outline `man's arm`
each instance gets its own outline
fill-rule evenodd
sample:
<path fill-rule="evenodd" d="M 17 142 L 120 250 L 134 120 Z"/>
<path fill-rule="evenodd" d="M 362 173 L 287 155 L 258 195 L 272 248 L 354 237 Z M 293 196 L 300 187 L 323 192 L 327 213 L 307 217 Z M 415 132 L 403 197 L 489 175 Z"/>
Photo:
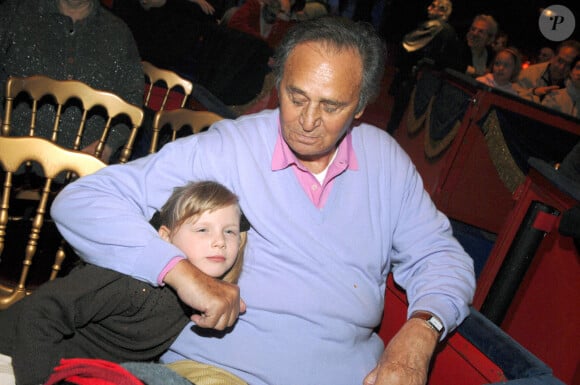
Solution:
<path fill-rule="evenodd" d="M 160 238 L 148 221 L 155 211 L 164 204 L 174 187 L 182 185 L 192 180 L 211 178 L 199 169 L 195 172 L 197 138 L 192 137 L 167 145 L 157 154 L 123 165 L 109 166 L 96 173 L 80 179 L 69 185 L 57 196 L 50 211 L 60 232 L 83 259 L 93 264 L 118 271 L 155 285 L 167 283 L 175 289 L 184 303 L 200 311 L 205 315 L 196 321 L 203 327 L 223 328 L 232 325 L 242 305 L 237 287 L 209 278 L 193 267 L 179 262 L 167 269 L 176 259 L 183 258 L 180 249 Z"/>
<path fill-rule="evenodd" d="M 402 327 L 387 345 L 376 367 L 364 380 L 363 385 L 377 385 L 381 384 L 396 385 L 422 385 L 426 384 L 428 371 L 431 359 L 437 345 L 439 338 L 439 334 L 428 325 L 425 321 L 411 317 Z"/>
<path fill-rule="evenodd" d="M 392 270 L 395 281 L 405 289 L 409 301 L 408 320 L 388 343 L 375 369 L 365 378 L 364 385 L 386 385 L 401 384 L 424 385 L 427 379 L 430 362 L 438 342 L 454 329 L 467 315 L 469 311 L 468 305 L 472 298 L 475 288 L 475 278 L 473 268 L 473 262 L 453 236 L 449 220 L 439 212 L 424 189 L 422 182 L 414 166 L 410 164 L 393 162 L 394 167 L 399 170 L 400 180 L 392 195 L 396 202 L 391 206 L 395 211 L 393 237 Z M 425 312 L 436 317 L 438 322 L 433 327 L 424 319 L 414 317 L 417 312 Z"/>
<path fill-rule="evenodd" d="M 200 327 L 211 328 L 218 330 L 222 330 L 233 325 L 237 319 L 239 314 L 245 312 L 245 304 L 240 298 L 239 287 L 221 280 L 215 279 L 203 273 L 186 260 L 182 260 L 175 265 L 165 276 L 163 281 L 175 289 L 179 297 L 185 302 L 185 299 L 189 299 L 188 304 L 199 311 L 201 314 L 194 314 L 191 318 L 194 323 Z"/>

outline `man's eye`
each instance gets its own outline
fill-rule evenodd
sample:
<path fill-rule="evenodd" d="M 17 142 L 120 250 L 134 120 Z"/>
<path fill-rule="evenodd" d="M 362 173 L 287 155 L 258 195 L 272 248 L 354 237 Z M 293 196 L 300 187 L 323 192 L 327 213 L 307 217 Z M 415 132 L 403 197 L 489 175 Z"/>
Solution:
<path fill-rule="evenodd" d="M 329 113 L 333 113 L 337 111 L 338 109 L 339 108 L 335 105 L 324 105 L 323 108 L 325 112 Z"/>
<path fill-rule="evenodd" d="M 293 104 L 297 106 L 301 106 L 305 104 L 305 100 L 298 99 L 294 98 L 291 99 L 291 100 Z"/>

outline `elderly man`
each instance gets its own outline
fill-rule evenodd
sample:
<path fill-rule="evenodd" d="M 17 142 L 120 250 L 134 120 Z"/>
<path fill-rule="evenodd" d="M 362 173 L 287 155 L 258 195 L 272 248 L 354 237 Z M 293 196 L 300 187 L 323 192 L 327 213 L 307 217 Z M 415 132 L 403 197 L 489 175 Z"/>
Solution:
<path fill-rule="evenodd" d="M 8 76 L 26 76 L 41 74 L 60 80 L 72 79 L 81 81 L 92 87 L 114 93 L 132 104 L 142 105 L 144 85 L 143 71 L 137 48 L 130 30 L 123 22 L 103 8 L 98 0 L 7 0 L 0 4 L 0 88 L 3 92 Z M 58 141 L 62 146 L 72 147 L 81 113 L 78 108 L 68 108 L 62 115 L 62 130 Z M 129 128 L 123 124 L 116 124 L 111 129 L 103 157 L 107 161 L 112 152 L 125 143 L 129 135 Z M 13 113 L 11 135 L 27 135 L 30 107 L 24 103 L 19 103 Z M 88 152 L 93 152 L 96 141 L 100 138 L 102 124 L 93 123 L 101 116 L 93 116 L 88 121 L 81 145 Z M 54 113 L 49 111 L 52 106 L 44 105 L 37 113 L 37 135 L 50 138 Z M 0 117 L 3 113 L 4 93 L 0 97 Z"/>
<path fill-rule="evenodd" d="M 171 285 L 183 301 L 202 313 L 192 316 L 193 325 L 186 327 L 163 358 L 164 363 L 190 359 L 220 366 L 254 385 L 339 384 L 425 385 L 430 360 L 437 344 L 465 318 L 475 287 L 473 263 L 452 235 L 449 221 L 433 204 L 408 156 L 386 132 L 367 124 L 353 125 L 379 90 L 385 57 L 381 42 L 371 26 L 332 16 L 301 22 L 288 32 L 274 57 L 280 108 L 217 123 L 206 132 L 170 143 L 157 153 L 124 165 L 113 165 L 68 186 L 58 197 L 51 211 L 62 233 L 82 257 L 94 263 L 125 272 L 156 285 Z M 238 287 L 212 279 L 185 262 L 182 251 L 161 239 L 147 221 L 167 198 L 174 186 L 198 179 L 216 179 L 240 196 L 240 205 L 251 226 L 243 271 Z M 390 271 L 409 296 L 409 319 L 386 347 L 374 331 L 382 317 L 386 277 Z"/>
<path fill-rule="evenodd" d="M 542 102 L 546 95 L 565 86 L 565 82 L 570 72 L 572 62 L 580 53 L 580 42 L 573 40 L 568 40 L 561 43 L 558 47 L 556 55 L 552 57 L 549 61 L 532 65 L 521 71 L 518 80 L 518 84 L 526 90 L 520 96 L 538 103 Z"/>
<path fill-rule="evenodd" d="M 475 17 L 466 35 L 466 44 L 463 51 L 462 59 L 465 63 L 465 73 L 474 77 L 478 77 L 488 72 L 493 58 L 493 52 L 491 45 L 495 40 L 498 29 L 498 24 L 492 16 L 480 14 Z"/>

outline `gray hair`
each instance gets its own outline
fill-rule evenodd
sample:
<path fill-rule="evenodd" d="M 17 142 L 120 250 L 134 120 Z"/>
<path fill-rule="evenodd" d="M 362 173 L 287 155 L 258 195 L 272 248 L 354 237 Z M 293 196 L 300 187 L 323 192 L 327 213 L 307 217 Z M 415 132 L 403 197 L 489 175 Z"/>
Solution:
<path fill-rule="evenodd" d="M 496 20 L 490 15 L 481 14 L 476 16 L 475 17 L 473 21 L 474 22 L 478 20 L 481 20 L 485 22 L 489 25 L 488 34 L 491 38 L 495 39 L 496 36 L 498 31 L 498 24 Z"/>
<path fill-rule="evenodd" d="M 361 89 L 356 112 L 360 112 L 367 104 L 375 99 L 379 93 L 384 70 L 385 50 L 382 42 L 371 25 L 367 23 L 353 21 L 346 18 L 335 16 L 326 16 L 299 22 L 287 32 L 282 41 L 276 50 L 274 57 L 273 71 L 278 88 L 282 79 L 286 61 L 295 47 L 304 42 L 321 42 L 338 51 L 345 49 L 355 49 L 360 55 L 363 64 Z"/>

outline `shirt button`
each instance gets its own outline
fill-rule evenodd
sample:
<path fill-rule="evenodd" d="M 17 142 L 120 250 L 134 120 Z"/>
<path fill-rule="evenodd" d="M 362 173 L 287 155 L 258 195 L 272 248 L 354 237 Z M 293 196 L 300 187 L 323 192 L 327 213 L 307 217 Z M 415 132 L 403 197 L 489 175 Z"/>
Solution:
<path fill-rule="evenodd" d="M 311 187 L 312 190 L 315 191 L 318 189 L 318 185 L 317 184 L 313 184 Z"/>

